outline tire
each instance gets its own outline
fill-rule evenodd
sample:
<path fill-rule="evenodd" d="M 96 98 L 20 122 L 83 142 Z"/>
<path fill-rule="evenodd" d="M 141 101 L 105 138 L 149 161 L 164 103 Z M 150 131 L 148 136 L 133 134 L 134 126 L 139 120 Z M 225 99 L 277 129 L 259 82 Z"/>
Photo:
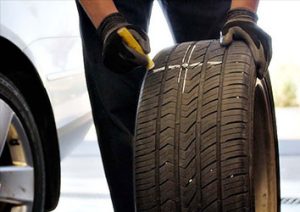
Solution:
<path fill-rule="evenodd" d="M 221 47 L 218 40 L 183 43 L 163 51 L 156 56 L 155 60 L 156 68 L 147 73 L 140 96 L 136 126 L 134 152 L 135 156 L 135 189 L 137 211 L 167 212 L 172 211 L 242 211 L 275 212 L 280 210 L 280 196 L 278 150 L 278 144 L 272 93 L 269 75 L 260 81 L 256 76 L 255 65 L 248 47 L 242 42 L 235 42 L 227 48 Z"/>
<path fill-rule="evenodd" d="M 11 211 L 38 212 L 44 211 L 45 193 L 45 171 L 43 153 L 39 136 L 38 130 L 31 112 L 24 98 L 21 93 L 11 81 L 1 74 L 0 75 L 0 115 L 1 119 L 0 130 L 0 180 L 1 184 L 0 191 L 0 211 L 7 212 Z"/>

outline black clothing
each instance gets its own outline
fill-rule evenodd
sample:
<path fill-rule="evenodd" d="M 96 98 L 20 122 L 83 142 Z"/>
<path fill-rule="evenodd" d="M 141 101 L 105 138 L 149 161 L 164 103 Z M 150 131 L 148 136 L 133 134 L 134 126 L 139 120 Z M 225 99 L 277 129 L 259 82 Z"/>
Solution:
<path fill-rule="evenodd" d="M 79 13 L 86 78 L 92 109 L 93 116 L 106 176 L 108 183 L 114 208 L 116 212 L 129 212 L 134 211 L 132 153 L 132 142 L 139 91 L 145 73 L 144 69 L 134 70 L 125 74 L 118 74 L 108 70 L 103 66 L 101 57 L 102 47 L 95 28 L 84 11 L 80 4 L 76 1 Z M 176 42 L 181 42 L 194 40 L 217 39 L 225 20 L 226 14 L 230 7 L 231 0 L 161 0 L 160 3 L 171 26 L 173 33 Z M 130 24 L 137 25 L 146 31 L 148 26 L 151 13 L 152 4 L 152 0 L 114 0 L 118 9 L 126 18 Z"/>

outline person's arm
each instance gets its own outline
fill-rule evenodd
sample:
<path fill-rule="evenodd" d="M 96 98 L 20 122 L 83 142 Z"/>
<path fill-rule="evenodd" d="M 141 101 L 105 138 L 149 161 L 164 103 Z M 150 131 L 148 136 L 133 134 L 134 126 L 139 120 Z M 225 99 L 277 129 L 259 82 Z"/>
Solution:
<path fill-rule="evenodd" d="M 225 23 L 221 31 L 220 43 L 225 46 L 229 45 L 235 40 L 241 40 L 247 43 L 252 53 L 257 69 L 257 75 L 261 80 L 267 72 L 269 64 L 271 60 L 272 54 L 272 46 L 271 37 L 258 26 L 257 23 L 258 18 L 256 13 L 259 1 L 260 0 L 232 0 L 230 10 L 228 11 Z"/>
<path fill-rule="evenodd" d="M 96 29 L 97 28 L 98 28 L 100 24 L 106 16 L 110 15 L 110 14 L 118 12 L 117 8 L 116 8 L 114 3 L 113 0 L 79 0 L 80 3 L 91 20 Z"/>
<path fill-rule="evenodd" d="M 259 2 L 259 0 L 232 0 L 231 4 L 231 8 L 229 9 L 233 10 L 231 9 L 242 8 L 247 9 L 251 11 L 256 13 L 257 11 L 258 6 Z"/>
<path fill-rule="evenodd" d="M 93 24 L 96 30 L 98 36 L 101 43 L 102 57 L 102 61 L 105 66 L 110 70 L 114 72 L 121 73 L 125 73 L 140 67 L 148 65 L 148 60 L 146 54 L 150 53 L 150 46 L 148 37 L 146 33 L 141 29 L 137 26 L 131 24 L 127 22 L 126 18 L 118 11 L 113 1 L 114 0 L 78 0 Z M 132 35 L 140 46 L 144 54 L 139 53 L 136 49 L 130 47 L 123 39 L 118 32 L 122 28 L 127 28 L 128 32 Z"/>

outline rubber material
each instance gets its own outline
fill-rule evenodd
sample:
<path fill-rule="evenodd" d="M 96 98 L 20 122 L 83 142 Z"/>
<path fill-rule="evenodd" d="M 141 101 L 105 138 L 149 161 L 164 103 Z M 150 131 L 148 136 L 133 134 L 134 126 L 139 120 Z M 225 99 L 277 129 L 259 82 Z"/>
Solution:
<path fill-rule="evenodd" d="M 253 147 L 254 139 L 259 143 L 259 139 L 263 139 L 272 146 L 268 155 L 272 155 L 273 168 L 268 169 L 266 175 L 274 177 L 271 186 L 275 196 L 267 203 L 272 206 L 264 206 L 266 211 L 280 211 L 279 173 L 277 140 L 273 101 L 269 78 L 261 80 L 257 79 L 254 62 L 249 48 L 242 42 L 235 42 L 227 48 L 221 47 L 218 40 L 207 41 L 184 43 L 165 50 L 158 54 L 154 60 L 156 66 L 154 70 L 148 72 L 141 91 L 137 116 L 135 139 L 135 179 L 136 203 L 137 211 L 203 211 L 253 211 L 262 205 L 257 206 L 255 201 L 256 190 L 254 178 L 259 170 L 255 170 L 254 159 L 257 154 Z M 272 139 L 266 140 L 265 137 L 254 136 L 254 124 L 261 119 L 254 119 L 254 106 L 265 105 L 268 119 L 262 119 L 261 127 L 268 121 L 269 130 L 265 130 Z M 263 93 L 266 98 L 256 98 L 256 93 Z"/>
<path fill-rule="evenodd" d="M 44 157 L 40 138 L 38 130 L 31 111 L 21 92 L 18 89 L 10 80 L 1 74 L 0 75 L 0 98 L 8 104 L 13 110 L 21 121 L 26 132 L 30 146 L 25 148 L 30 148 L 32 155 L 33 160 L 34 176 L 34 189 L 33 212 L 44 212 L 45 202 L 46 181 L 45 170 Z M 3 211 L 8 211 L 9 206 L 4 205 L 0 201 L 0 212 L 4 207 Z"/>

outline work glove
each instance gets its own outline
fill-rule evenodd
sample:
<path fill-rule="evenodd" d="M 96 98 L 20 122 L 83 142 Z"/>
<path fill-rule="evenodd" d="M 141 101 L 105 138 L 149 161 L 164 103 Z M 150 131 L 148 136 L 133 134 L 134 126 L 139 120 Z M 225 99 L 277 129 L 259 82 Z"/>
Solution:
<path fill-rule="evenodd" d="M 244 9 L 231 9 L 227 15 L 227 19 L 223 28 L 221 31 L 221 36 L 220 41 L 221 45 L 227 46 L 231 44 L 233 40 L 241 40 L 245 41 L 248 45 L 252 53 L 257 69 L 257 74 L 258 78 L 262 79 L 267 72 L 268 68 L 272 55 L 272 44 L 271 37 L 258 26 L 257 23 L 258 18 L 256 14 L 248 10 Z"/>
<path fill-rule="evenodd" d="M 112 71 L 119 73 L 125 73 L 135 69 L 142 66 L 146 66 L 148 64 L 147 57 L 144 55 L 139 53 L 135 50 L 127 45 L 117 32 L 121 28 L 126 27 L 143 49 L 144 53 L 147 54 L 150 52 L 150 48 L 149 41 L 148 37 L 144 31 L 138 27 L 128 23 L 123 15 L 119 13 L 113 13 L 105 18 L 102 22 L 97 30 L 98 35 L 102 43 L 103 48 L 102 53 L 103 62 L 106 67 Z"/>

